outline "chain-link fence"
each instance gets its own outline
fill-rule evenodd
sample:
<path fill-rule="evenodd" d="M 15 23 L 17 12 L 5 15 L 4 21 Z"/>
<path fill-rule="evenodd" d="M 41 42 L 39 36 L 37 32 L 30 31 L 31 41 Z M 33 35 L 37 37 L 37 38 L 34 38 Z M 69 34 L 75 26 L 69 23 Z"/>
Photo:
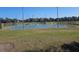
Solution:
<path fill-rule="evenodd" d="M 78 25 L 79 25 L 79 18 L 78 15 L 77 16 L 75 16 L 72 14 L 70 17 L 68 14 L 71 14 L 71 12 L 69 13 L 69 11 L 68 10 L 70 10 L 69 8 L 71 8 L 71 10 L 72 12 L 78 13 L 78 11 L 76 12 L 76 9 L 79 9 L 79 8 L 71 8 L 70 6 L 69 8 L 66 7 L 64 8 L 64 7 L 61 8 L 61 7 L 57 7 L 55 8 L 55 7 L 50 7 L 50 8 L 49 7 L 46 7 L 46 8 L 45 7 L 41 7 L 41 9 L 44 9 L 45 8 L 45 11 L 47 9 L 48 11 L 47 11 L 43 13 L 44 10 L 41 12 L 43 15 L 40 14 L 39 12 L 40 12 L 40 9 L 39 10 L 37 10 L 39 7 L 32 7 L 32 8 L 30 7 L 30 8 L 27 7 L 14 7 L 12 8 L 12 7 L 7 7 L 6 8 L 4 7 L 4 8 L 2 8 L 0 7 L 0 9 L 2 9 L 2 10 L 0 10 L 1 11 L 3 12 L 5 11 L 5 14 L 3 16 L 6 15 L 6 17 L 7 17 L 8 14 L 6 14 L 7 11 L 9 13 L 9 16 L 8 17 L 12 17 L 12 18 L 6 18 L 4 19 L 4 18 L 0 18 L 0 28 L 1 30 L 23 30 L 23 29 L 39 29 L 39 28 L 74 28 L 74 27 L 79 27 Z M 48 17 L 48 13 L 51 13 L 52 14 L 52 17 Z M 36 12 L 39 13 L 39 14 L 37 14 L 35 17 L 33 15 L 34 12 L 36 14 Z M 30 13 L 31 14 L 31 17 L 28 17 L 28 14 Z M 50 10 L 48 10 L 48 9 L 52 9 L 53 12 L 50 12 Z M 37 17 L 37 15 L 39 15 L 39 16 Z M 2 11 L 3 9 L 4 11 Z M 8 10 L 10 10 L 9 12 Z M 66 12 L 68 12 L 68 14 Z M 40 17 L 40 15 L 42 16 Z M 44 17 L 45 15 L 46 17 Z M 34 10 L 33 9 L 34 8 Z M 29 10 L 29 9 L 31 9 Z M 10 15 L 12 15 L 10 16 Z M 74 9 L 74 10 L 73 10 Z M 6 11 L 5 10 L 6 10 Z M 27 12 L 26 11 L 27 11 Z M 29 12 L 28 11 L 29 11 Z M 36 12 L 35 11 L 36 11 Z M 37 11 L 38 11 L 38 12 Z M 27 12 L 28 12 L 28 13 Z M 31 13 L 30 12 L 31 12 Z M 48 13 L 47 12 L 48 12 Z M 47 14 L 46 14 L 47 13 Z M 39 15 L 40 14 L 40 15 Z M 27 16 L 26 15 L 27 15 Z M 43 17 L 42 17 L 43 16 Z"/>

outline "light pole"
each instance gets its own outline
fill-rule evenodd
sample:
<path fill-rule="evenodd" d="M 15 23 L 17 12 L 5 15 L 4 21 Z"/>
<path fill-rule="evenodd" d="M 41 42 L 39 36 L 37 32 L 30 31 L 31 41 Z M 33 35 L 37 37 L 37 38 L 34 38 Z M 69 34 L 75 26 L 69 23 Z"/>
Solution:
<path fill-rule="evenodd" d="M 59 18 L 58 11 L 58 7 L 56 7 L 57 9 L 57 28 L 59 28 Z"/>
<path fill-rule="evenodd" d="M 23 30 L 24 28 L 24 7 L 22 7 L 22 19 L 23 23 L 22 21 L 23 25 Z"/>

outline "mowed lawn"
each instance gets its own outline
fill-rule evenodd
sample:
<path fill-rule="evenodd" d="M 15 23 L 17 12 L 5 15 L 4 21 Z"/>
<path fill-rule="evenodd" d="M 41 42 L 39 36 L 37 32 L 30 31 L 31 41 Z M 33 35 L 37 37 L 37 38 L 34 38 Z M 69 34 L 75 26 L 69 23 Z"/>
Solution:
<path fill-rule="evenodd" d="M 50 46 L 59 46 L 65 43 L 69 43 L 73 41 L 75 41 L 79 42 L 79 29 L 34 29 L 30 30 L 10 30 L 12 31 L 8 30 L 1 30 L 0 33 L 0 43 L 9 43 L 9 42 L 14 44 L 14 48 L 10 51 L 25 51 L 34 50 L 45 49 L 49 47 Z"/>

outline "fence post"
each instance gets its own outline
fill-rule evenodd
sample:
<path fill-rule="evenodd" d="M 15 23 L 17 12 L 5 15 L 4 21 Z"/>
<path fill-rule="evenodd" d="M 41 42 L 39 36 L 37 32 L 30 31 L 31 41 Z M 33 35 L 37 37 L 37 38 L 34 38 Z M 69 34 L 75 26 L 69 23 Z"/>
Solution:
<path fill-rule="evenodd" d="M 3 23 L 0 23 L 0 29 L 2 29 L 4 25 Z"/>

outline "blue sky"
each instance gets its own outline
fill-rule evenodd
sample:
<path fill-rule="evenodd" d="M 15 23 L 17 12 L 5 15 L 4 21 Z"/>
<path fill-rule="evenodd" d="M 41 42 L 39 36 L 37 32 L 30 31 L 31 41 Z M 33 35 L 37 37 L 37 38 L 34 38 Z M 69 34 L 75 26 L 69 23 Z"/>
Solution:
<path fill-rule="evenodd" d="M 40 18 L 40 17 L 44 18 L 45 17 L 49 18 L 50 17 L 56 18 L 57 17 L 57 9 L 54 7 L 25 7 L 24 10 L 24 18 L 28 18 L 32 17 L 36 18 L 36 17 Z M 0 7 L 0 17 L 6 18 L 4 17 L 15 18 L 22 19 L 22 8 L 20 7 Z M 79 16 L 79 8 L 77 7 L 61 7 L 58 9 L 59 11 L 59 17 L 72 16 Z"/>

